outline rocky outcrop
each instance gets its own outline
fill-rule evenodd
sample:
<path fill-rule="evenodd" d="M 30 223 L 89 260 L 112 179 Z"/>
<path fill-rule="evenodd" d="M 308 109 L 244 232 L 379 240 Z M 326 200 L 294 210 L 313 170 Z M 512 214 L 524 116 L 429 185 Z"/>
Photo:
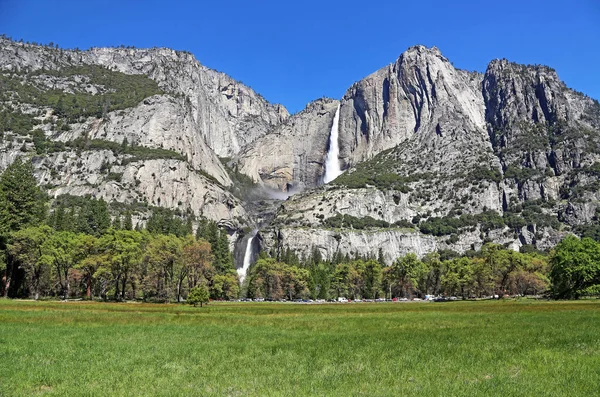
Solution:
<path fill-rule="evenodd" d="M 58 90 L 68 94 L 83 93 L 94 95 L 110 92 L 110 88 L 91 83 L 87 75 L 62 75 L 56 70 L 85 65 L 98 65 L 129 75 L 143 74 L 156 81 L 164 93 L 146 98 L 136 106 L 103 114 L 102 118 L 91 117 L 58 129 L 57 123 L 65 123 L 53 114 L 53 109 L 16 101 L 21 112 L 38 115 L 36 128 L 41 129 L 49 141 L 66 143 L 65 151 L 36 158 L 36 174 L 53 196 L 64 194 L 90 195 L 124 203 L 144 203 L 176 209 L 228 223 L 234 228 L 249 217 L 242 204 L 224 188 L 232 184 L 230 177 L 217 156 L 233 156 L 243 146 L 259 137 L 289 117 L 283 106 L 270 104 L 251 89 L 223 74 L 202 66 L 191 54 L 167 49 L 94 48 L 87 51 L 69 50 L 19 43 L 0 37 L 0 71 L 19 73 L 10 78 L 19 78 L 42 89 Z M 151 149 L 161 149 L 178 153 L 180 158 L 174 158 L 168 152 L 144 158 L 102 150 L 84 151 L 71 145 L 79 139 L 85 142 L 98 140 Z M 4 142 L 1 156 L 3 168 L 20 155 L 29 155 L 36 150 L 30 139 L 16 137 L 8 135 L 10 142 Z"/>
<path fill-rule="evenodd" d="M 281 105 L 272 105 L 250 88 L 226 75 L 203 66 L 189 53 L 173 51 L 169 49 L 129 50 L 98 48 L 86 52 L 82 58 L 83 62 L 101 64 L 129 74 L 136 73 L 143 73 L 158 82 L 161 88 L 180 94 L 189 99 L 192 115 L 210 148 L 220 157 L 229 157 L 237 154 L 242 147 L 263 135 L 273 127 L 287 119 L 290 113 Z"/>
<path fill-rule="evenodd" d="M 567 88 L 550 68 L 517 65 L 502 61 L 493 61 L 484 75 L 455 69 L 438 50 L 417 46 L 402 54 L 397 62 L 378 71 L 353 85 L 341 100 L 340 135 L 341 157 L 347 172 L 329 187 L 321 188 L 292 197 L 282 205 L 272 225 L 281 244 L 309 253 L 312 234 L 324 256 L 330 256 L 341 247 L 350 252 L 349 244 L 359 248 L 355 252 L 371 252 L 374 247 L 385 249 L 389 258 L 405 252 L 406 246 L 396 241 L 405 231 L 335 231 L 323 229 L 326 220 L 339 215 L 362 219 L 373 218 L 393 225 L 422 222 L 432 218 L 468 214 L 476 215 L 491 210 L 505 217 L 510 226 L 484 232 L 463 230 L 458 236 L 423 236 L 410 240 L 410 250 L 420 253 L 432 249 L 447 248 L 462 252 L 490 240 L 518 249 L 522 244 L 532 244 L 541 249 L 549 248 L 574 226 L 597 222 L 599 168 L 593 168 L 597 161 L 600 108 L 597 102 Z M 529 226 L 514 229 L 521 221 Z M 266 238 L 266 244 L 272 246 L 274 240 Z M 332 235 L 344 238 L 332 242 Z M 361 244 L 361 237 L 369 241 Z"/>
<path fill-rule="evenodd" d="M 494 150 L 501 162 L 505 178 L 515 187 L 506 193 L 509 202 L 521 202 L 533 200 L 584 200 L 593 207 L 569 204 L 565 208 L 573 214 L 562 219 L 590 219 L 600 197 L 596 189 L 584 188 L 593 184 L 587 170 L 600 160 L 600 106 L 598 102 L 567 88 L 553 69 L 545 66 L 525 66 L 502 60 L 495 60 L 490 63 L 483 79 L 482 91 L 486 106 L 487 127 Z M 576 194 L 573 189 L 574 185 L 580 187 Z M 565 209 L 561 207 L 557 210 L 564 213 Z"/>
<path fill-rule="evenodd" d="M 513 129 L 523 122 L 551 124 L 561 121 L 569 122 L 580 121 L 589 106 L 594 105 L 592 100 L 570 90 L 566 86 L 558 77 L 554 70 L 546 66 L 529 66 L 512 63 L 504 59 L 493 61 L 489 64 L 482 83 L 483 95 L 486 105 L 485 119 L 493 129 L 499 130 L 508 129 L 505 139 L 509 140 L 514 136 Z"/>
<path fill-rule="evenodd" d="M 481 249 L 482 243 L 479 230 L 463 234 L 455 242 L 449 242 L 447 238 L 435 237 L 404 229 L 354 230 L 347 229 L 339 230 L 316 228 L 285 228 L 283 229 L 266 229 L 259 233 L 261 249 L 267 252 L 278 252 L 282 253 L 289 249 L 295 252 L 302 258 L 308 258 L 315 250 L 319 251 L 323 258 L 332 259 L 333 255 L 337 253 L 352 258 L 358 255 L 365 257 L 378 258 L 381 253 L 385 263 L 389 266 L 399 257 L 409 253 L 413 253 L 420 257 L 426 254 L 440 250 L 451 250 L 461 253 L 474 249 Z M 516 239 L 511 231 L 505 229 L 494 231 L 486 236 L 497 243 L 518 250 L 522 243 Z M 547 249 L 552 247 L 564 236 L 549 229 L 543 231 L 545 244 L 542 249 Z"/>
<path fill-rule="evenodd" d="M 62 133 L 56 138 L 67 142 L 84 136 L 90 139 L 99 139 L 139 146 L 172 150 L 184 156 L 192 168 L 203 171 L 217 180 L 221 185 L 229 186 L 232 182 L 221 162 L 205 142 L 192 118 L 191 112 L 184 99 L 176 98 L 166 95 L 158 95 L 145 99 L 136 107 L 110 113 L 103 119 L 90 119 L 84 123 L 73 125 L 70 132 Z"/>
<path fill-rule="evenodd" d="M 287 228 L 277 231 L 268 231 L 261 232 L 260 237 L 263 250 L 279 249 L 283 251 L 289 248 L 301 257 L 307 258 L 313 253 L 315 249 L 320 251 L 324 258 L 331 259 L 334 253 L 338 252 L 351 257 L 358 253 L 376 258 L 381 250 L 386 263 L 391 264 L 399 255 L 413 252 L 420 256 L 438 249 L 438 244 L 434 238 L 416 233 L 383 230 L 370 232 L 362 232 L 346 230 L 340 231 L 321 229 L 301 229 Z"/>
<path fill-rule="evenodd" d="M 310 104 L 301 112 L 295 115 L 263 137 L 256 140 L 242 150 L 235 160 L 235 166 L 243 173 L 249 176 L 255 181 L 277 190 L 296 190 L 314 187 L 322 183 L 322 176 L 324 172 L 324 160 L 327 152 L 329 136 L 335 113 L 339 102 L 334 100 L 320 99 Z"/>
<path fill-rule="evenodd" d="M 224 74 L 201 65 L 192 54 L 164 48 L 141 49 L 119 48 L 93 48 L 86 51 L 58 49 L 14 42 L 10 40 L 0 38 L 0 70 L 23 70 L 56 69 L 67 66 L 90 64 L 101 65 L 128 74 L 144 74 L 156 81 L 163 90 L 182 96 L 189 101 L 190 114 L 209 147 L 220 157 L 233 156 L 245 145 L 263 135 L 270 129 L 287 119 L 289 115 L 286 109 L 280 105 L 272 105 L 250 88 Z"/>
<path fill-rule="evenodd" d="M 161 159 L 131 162 L 121 165 L 123 158 L 115 156 L 112 151 L 85 151 L 78 154 L 74 152 L 64 152 L 45 157 L 34 158 L 36 176 L 41 184 L 49 188 L 49 193 L 53 196 L 68 194 L 76 196 L 88 195 L 98 198 L 102 198 L 108 202 L 137 203 L 176 209 L 214 220 L 245 218 L 247 214 L 240 201 L 205 177 L 194 170 L 184 161 Z"/>
<path fill-rule="evenodd" d="M 370 158 L 382 151 L 396 146 L 413 139 L 430 140 L 436 137 L 446 137 L 466 131 L 470 133 L 480 133 L 485 130 L 484 105 L 479 86 L 481 75 L 458 70 L 435 48 L 416 46 L 403 53 L 396 62 L 372 74 L 355 84 L 347 91 L 342 100 L 340 124 L 341 156 L 349 166 Z"/>

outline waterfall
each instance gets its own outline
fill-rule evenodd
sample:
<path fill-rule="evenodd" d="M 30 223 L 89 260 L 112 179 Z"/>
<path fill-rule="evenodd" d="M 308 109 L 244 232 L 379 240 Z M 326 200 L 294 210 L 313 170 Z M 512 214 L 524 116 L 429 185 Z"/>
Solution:
<path fill-rule="evenodd" d="M 338 156 L 339 156 L 338 134 L 339 122 L 340 104 L 338 104 L 331 129 L 329 140 L 329 150 L 326 157 L 325 166 L 325 173 L 323 179 L 324 183 L 328 183 L 338 177 L 342 172 L 340 168 Z"/>
<path fill-rule="evenodd" d="M 237 270 L 241 283 L 243 283 L 251 263 L 252 255 L 252 242 L 257 232 L 258 231 L 254 230 L 251 235 L 247 242 L 243 263 L 243 266 Z"/>

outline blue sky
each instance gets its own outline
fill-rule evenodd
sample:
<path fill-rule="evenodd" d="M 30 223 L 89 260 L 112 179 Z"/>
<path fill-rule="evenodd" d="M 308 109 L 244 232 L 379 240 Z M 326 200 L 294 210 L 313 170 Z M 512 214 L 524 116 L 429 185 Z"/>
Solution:
<path fill-rule="evenodd" d="M 224 72 L 252 87 L 270 101 L 284 104 L 291 112 L 298 112 L 310 101 L 322 96 L 340 98 L 352 83 L 392 62 L 412 44 L 436 45 L 457 67 L 484 72 L 489 61 L 495 58 L 506 58 L 514 62 L 551 65 L 567 85 L 600 100 L 600 1 L 595 0 L 411 1 L 304 0 L 295 2 L 287 0 L 205 0 L 191 1 L 119 0 L 0 0 L 0 33 L 29 41 L 57 43 L 65 48 L 100 46 L 132 45 L 139 47 L 163 46 L 192 52 L 205 65 Z"/>

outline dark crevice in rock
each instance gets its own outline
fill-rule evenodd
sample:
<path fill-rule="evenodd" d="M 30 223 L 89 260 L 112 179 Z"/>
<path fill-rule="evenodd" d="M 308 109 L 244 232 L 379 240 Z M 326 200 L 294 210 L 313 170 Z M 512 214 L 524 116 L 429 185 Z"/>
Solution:
<path fill-rule="evenodd" d="M 545 118 L 546 121 L 553 123 L 555 120 L 554 114 L 551 111 L 549 107 L 548 101 L 544 87 L 542 83 L 536 85 L 535 90 L 535 94 Z"/>
<path fill-rule="evenodd" d="M 361 91 L 358 91 L 354 99 L 353 104 L 355 112 L 360 118 L 360 132 L 368 138 L 368 129 L 365 114 L 365 110 L 366 106 Z"/>
<path fill-rule="evenodd" d="M 390 83 L 388 78 L 385 78 L 383 82 L 382 92 L 383 102 L 383 119 L 385 120 L 387 117 L 389 107 L 390 97 L 389 91 L 390 89 Z"/>

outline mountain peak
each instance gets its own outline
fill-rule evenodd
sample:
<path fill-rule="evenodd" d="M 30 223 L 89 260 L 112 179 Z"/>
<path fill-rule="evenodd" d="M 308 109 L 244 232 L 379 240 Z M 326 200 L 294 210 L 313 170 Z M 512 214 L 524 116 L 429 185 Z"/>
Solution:
<path fill-rule="evenodd" d="M 431 47 L 427 47 L 423 45 L 416 45 L 410 47 L 404 52 L 400 56 L 397 61 L 397 63 L 402 63 L 406 61 L 413 62 L 425 61 L 426 59 L 436 58 L 449 63 L 448 59 L 444 57 L 439 49 L 435 46 Z"/>

